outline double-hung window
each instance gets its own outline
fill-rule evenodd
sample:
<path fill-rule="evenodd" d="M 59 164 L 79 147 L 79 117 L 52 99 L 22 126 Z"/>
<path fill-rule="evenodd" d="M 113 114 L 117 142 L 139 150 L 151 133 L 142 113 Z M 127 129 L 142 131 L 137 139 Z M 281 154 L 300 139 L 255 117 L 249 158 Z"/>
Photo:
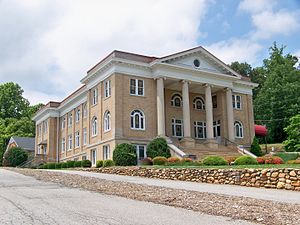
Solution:
<path fill-rule="evenodd" d="M 83 145 L 86 145 L 87 143 L 87 128 L 83 128 Z"/>
<path fill-rule="evenodd" d="M 78 110 L 77 108 L 76 113 L 75 119 L 76 123 L 80 121 L 80 114 L 81 116 L 80 112 L 81 112 L 79 108 Z"/>
<path fill-rule="evenodd" d="M 72 135 L 69 135 L 68 138 L 68 150 L 71 150 L 72 148 Z"/>
<path fill-rule="evenodd" d="M 72 113 L 70 113 L 68 119 L 68 126 L 71 127 L 72 125 Z"/>
<path fill-rule="evenodd" d="M 241 101 L 242 103 L 241 99 L 241 96 L 239 95 L 232 95 L 232 100 L 233 108 L 235 109 L 239 109 L 243 108 L 241 106 Z"/>
<path fill-rule="evenodd" d="M 131 95 L 144 96 L 144 80 L 136 79 L 130 79 L 130 93 Z"/>
<path fill-rule="evenodd" d="M 65 128 L 66 120 L 65 116 L 64 116 L 61 121 L 61 129 L 64 129 Z"/>
<path fill-rule="evenodd" d="M 110 146 L 108 145 L 104 145 L 103 148 L 103 160 L 107 160 L 110 159 Z"/>
<path fill-rule="evenodd" d="M 104 94 L 105 98 L 112 96 L 111 95 L 111 82 L 112 81 L 108 80 L 106 82 L 105 80 L 104 87 Z"/>
<path fill-rule="evenodd" d="M 65 138 L 62 138 L 61 143 L 61 151 L 62 153 L 65 152 L 65 146 L 66 142 L 65 144 Z"/>
<path fill-rule="evenodd" d="M 92 91 L 92 105 L 96 105 L 98 102 L 98 89 L 96 88 L 95 87 Z"/>
<path fill-rule="evenodd" d="M 79 147 L 80 145 L 80 132 L 78 131 L 76 132 L 75 133 L 75 148 Z"/>

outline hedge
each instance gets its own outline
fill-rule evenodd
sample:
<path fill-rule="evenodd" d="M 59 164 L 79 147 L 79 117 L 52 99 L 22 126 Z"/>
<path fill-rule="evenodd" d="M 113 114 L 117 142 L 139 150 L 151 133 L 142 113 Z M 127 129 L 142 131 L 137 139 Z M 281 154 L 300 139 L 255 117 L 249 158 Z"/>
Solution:
<path fill-rule="evenodd" d="M 208 156 L 204 158 L 202 162 L 203 164 L 204 165 L 209 166 L 213 166 L 228 165 L 228 163 L 223 157 L 219 156 Z"/>
<path fill-rule="evenodd" d="M 253 157 L 244 155 L 245 156 L 241 156 L 237 158 L 234 162 L 234 165 L 254 165 L 258 164 L 257 160 L 254 158 Z"/>
<path fill-rule="evenodd" d="M 117 166 L 130 166 L 137 165 L 137 159 L 136 150 L 134 146 L 130 144 L 124 143 L 117 145 L 113 152 L 113 160 Z"/>

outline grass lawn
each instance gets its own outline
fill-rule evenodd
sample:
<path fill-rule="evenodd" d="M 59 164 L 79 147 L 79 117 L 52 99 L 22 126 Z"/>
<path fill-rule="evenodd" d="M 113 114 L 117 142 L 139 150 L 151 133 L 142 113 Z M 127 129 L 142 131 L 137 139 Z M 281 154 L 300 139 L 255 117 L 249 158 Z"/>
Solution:
<path fill-rule="evenodd" d="M 191 168 L 208 169 L 216 169 L 214 168 L 221 169 L 239 169 L 252 168 L 256 169 L 267 168 L 295 168 L 300 169 L 300 164 L 260 164 L 258 165 L 246 165 L 224 166 L 160 166 L 156 165 L 152 166 L 146 166 L 144 167 L 157 168 Z"/>

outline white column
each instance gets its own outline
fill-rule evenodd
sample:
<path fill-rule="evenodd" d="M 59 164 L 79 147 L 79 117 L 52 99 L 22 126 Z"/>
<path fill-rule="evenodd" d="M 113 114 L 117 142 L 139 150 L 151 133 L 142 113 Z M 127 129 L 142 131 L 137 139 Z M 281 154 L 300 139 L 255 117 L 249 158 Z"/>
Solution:
<path fill-rule="evenodd" d="M 213 139 L 213 107 L 212 103 L 211 86 L 207 84 L 205 86 L 205 102 L 206 118 L 206 122 L 207 138 L 208 140 Z"/>
<path fill-rule="evenodd" d="M 188 83 L 187 81 L 183 81 L 182 88 L 183 106 L 183 117 L 184 133 L 184 137 L 187 138 L 191 138 L 191 132 L 190 117 L 190 113 L 189 96 L 189 90 Z"/>
<path fill-rule="evenodd" d="M 164 100 L 164 78 L 158 78 L 157 81 L 157 128 L 158 136 L 165 136 L 165 117 Z"/>
<path fill-rule="evenodd" d="M 229 140 L 234 141 L 234 119 L 233 112 L 232 95 L 232 90 L 229 88 L 227 88 L 226 91 L 226 106 L 227 114 L 228 132 L 228 136 Z"/>

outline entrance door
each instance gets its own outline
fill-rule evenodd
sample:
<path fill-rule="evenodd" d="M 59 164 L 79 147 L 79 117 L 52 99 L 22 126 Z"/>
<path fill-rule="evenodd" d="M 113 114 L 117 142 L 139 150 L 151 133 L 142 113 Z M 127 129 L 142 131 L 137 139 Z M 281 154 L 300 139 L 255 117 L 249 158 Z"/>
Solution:
<path fill-rule="evenodd" d="M 91 150 L 91 160 L 92 166 L 96 166 L 96 161 L 97 157 L 96 153 L 96 149 L 92 149 L 94 150 Z"/>
<path fill-rule="evenodd" d="M 217 138 L 218 140 L 218 137 L 221 137 L 221 131 L 220 124 L 220 120 L 216 120 L 218 121 L 214 121 L 213 124 L 213 132 L 214 138 Z"/>

